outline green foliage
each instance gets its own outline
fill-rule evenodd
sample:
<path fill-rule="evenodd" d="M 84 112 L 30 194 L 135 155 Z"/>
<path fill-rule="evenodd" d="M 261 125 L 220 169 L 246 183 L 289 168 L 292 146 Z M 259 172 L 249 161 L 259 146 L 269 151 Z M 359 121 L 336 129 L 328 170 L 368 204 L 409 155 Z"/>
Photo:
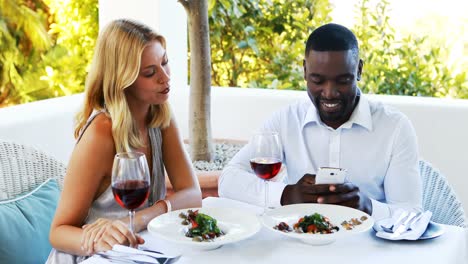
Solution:
<path fill-rule="evenodd" d="M 213 85 L 219 86 L 262 87 L 282 89 L 306 89 L 303 79 L 302 64 L 304 43 L 311 31 L 319 25 L 329 22 L 330 5 L 328 1 L 310 0 L 293 1 L 277 0 L 263 0 L 259 1 L 237 0 L 233 1 L 223 0 L 216 1 L 212 0 L 210 4 L 210 29 Z M 455 68 L 448 64 L 448 51 L 432 38 L 409 35 L 397 41 L 394 28 L 390 25 L 388 12 L 389 4 L 388 0 L 381 0 L 371 9 L 369 0 L 360 0 L 356 7 L 357 22 L 354 29 L 361 46 L 361 56 L 365 62 L 363 76 L 360 85 L 363 90 L 370 93 L 445 97 L 468 98 L 468 76 L 461 65 Z"/>
<path fill-rule="evenodd" d="M 53 90 L 56 94 L 67 95 L 83 91 L 88 68 L 92 58 L 99 28 L 98 25 L 98 0 L 63 1 L 55 0 L 43 0 L 46 1 L 53 15 L 53 23 L 51 24 L 49 33 L 56 37 L 56 45 L 48 53 L 44 58 L 42 67 L 46 68 L 46 74 L 41 77 L 42 80 L 46 81 L 49 88 Z"/>
<path fill-rule="evenodd" d="M 26 3 L 21 1 L 7 0 L 0 0 L 0 105 L 15 103 L 28 96 L 26 92 L 18 87 L 26 86 L 24 76 L 31 71 L 31 64 L 37 63 L 40 59 L 40 55 L 51 46 L 51 40 L 46 31 L 47 23 L 47 10 L 42 1 L 29 1 Z"/>
<path fill-rule="evenodd" d="M 212 84 L 219 86 L 244 87 L 264 87 L 282 89 L 301 88 L 305 87 L 302 75 L 302 64 L 304 48 L 304 44 L 310 32 L 319 25 L 330 21 L 329 15 L 331 8 L 328 0 L 299 0 L 295 1 L 279 0 L 261 0 L 257 1 L 243 0 L 221 0 L 217 1 L 211 0 L 209 12 L 211 50 L 212 58 Z"/>
<path fill-rule="evenodd" d="M 21 103 L 79 92 L 83 91 L 88 66 L 91 60 L 98 31 L 98 0 L 67 1 L 55 0 L 0 0 L 0 106 Z M 310 32 L 318 26 L 330 21 L 331 6 L 328 0 L 299 0 L 295 1 L 279 0 L 210 0 L 209 13 L 213 85 L 239 87 L 262 87 L 280 89 L 305 89 L 302 70 L 304 44 Z M 395 31 L 389 21 L 388 0 L 382 0 L 373 8 L 368 0 L 361 0 L 356 6 L 357 22 L 353 30 L 360 41 L 361 56 L 365 61 L 363 79 L 359 82 L 363 90 L 370 93 L 468 98 L 468 75 L 464 69 L 468 66 L 467 60 L 452 64 L 448 64 L 448 51 L 441 42 L 414 34 L 396 40 Z"/>
<path fill-rule="evenodd" d="M 86 74 L 86 70 L 91 59 L 98 30 L 98 0 L 71 1 L 49 0 L 24 1 L 0 0 L 0 106 L 28 102 L 41 99 L 70 94 L 83 91 Z"/>
<path fill-rule="evenodd" d="M 432 44 L 427 37 L 420 37 L 409 35 L 399 41 L 395 41 L 395 31 L 389 23 L 388 8 L 389 4 L 388 0 L 382 0 L 371 10 L 369 0 L 361 0 L 357 6 L 357 16 L 358 22 L 355 27 L 354 31 L 360 43 L 361 55 L 365 62 L 361 87 L 365 92 L 383 94 L 422 96 L 451 97 L 468 98 L 468 79 L 465 72 L 456 74 L 453 70 L 448 67 L 446 61 L 448 57 L 446 50 Z"/>

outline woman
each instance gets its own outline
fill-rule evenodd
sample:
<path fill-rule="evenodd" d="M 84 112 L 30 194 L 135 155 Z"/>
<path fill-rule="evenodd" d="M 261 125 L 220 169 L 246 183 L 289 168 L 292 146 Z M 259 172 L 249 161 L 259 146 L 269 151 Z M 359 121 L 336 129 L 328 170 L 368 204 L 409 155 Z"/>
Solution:
<path fill-rule="evenodd" d="M 201 191 L 189 159 L 183 149 L 183 145 L 177 126 L 171 114 L 167 100 L 170 89 L 170 71 L 165 46 L 165 39 L 144 25 L 128 20 L 116 20 L 109 24 L 99 36 L 95 53 L 86 84 L 84 107 L 77 117 L 77 125 L 75 132 L 77 142 L 69 163 L 61 197 L 50 231 L 50 242 L 54 248 L 49 256 L 48 263 L 77 263 L 96 252 L 111 249 L 114 244 L 136 246 L 145 242 L 142 238 L 131 233 L 128 227 L 128 211 L 117 204 L 114 200 L 111 188 L 111 171 L 115 153 L 127 151 L 138 151 L 145 154 L 152 174 L 148 203 L 135 213 L 135 232 L 143 231 L 151 219 L 173 209 L 196 207 L 201 206 Z M 176 192 L 168 199 L 163 201 L 166 191 L 165 184 L 164 167 Z"/>

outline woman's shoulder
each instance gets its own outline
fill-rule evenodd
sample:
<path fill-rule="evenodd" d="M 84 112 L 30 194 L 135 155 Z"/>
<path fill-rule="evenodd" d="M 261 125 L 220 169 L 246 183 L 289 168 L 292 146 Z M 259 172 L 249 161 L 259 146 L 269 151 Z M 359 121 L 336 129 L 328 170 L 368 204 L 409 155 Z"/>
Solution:
<path fill-rule="evenodd" d="M 89 124 L 84 131 L 80 141 L 86 140 L 87 141 L 96 142 L 104 146 L 108 144 L 105 143 L 111 143 L 113 147 L 112 121 L 110 117 L 104 112 L 98 114 L 91 120 Z"/>
<path fill-rule="evenodd" d="M 103 132 L 112 131 L 112 120 L 109 115 L 105 112 L 100 112 L 102 113 L 97 114 L 91 122 L 90 125 L 90 127 L 95 127 L 93 128 Z"/>

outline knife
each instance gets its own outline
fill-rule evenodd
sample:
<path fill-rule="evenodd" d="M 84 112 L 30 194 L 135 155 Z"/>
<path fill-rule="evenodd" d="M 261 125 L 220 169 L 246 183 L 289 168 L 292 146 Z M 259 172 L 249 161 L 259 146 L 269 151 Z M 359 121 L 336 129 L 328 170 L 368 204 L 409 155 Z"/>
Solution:
<path fill-rule="evenodd" d="M 412 220 L 419 216 L 422 213 L 415 214 L 417 213 L 411 212 L 399 225 L 395 228 L 392 236 L 395 237 L 399 236 L 402 233 L 408 229 L 410 224 L 411 224 Z"/>
<path fill-rule="evenodd" d="M 111 262 L 113 263 L 130 264 L 136 264 L 134 263 L 141 264 L 152 264 L 159 263 L 159 261 L 155 260 L 155 262 L 144 261 L 131 259 L 127 257 L 119 256 L 113 256 L 100 252 L 94 254 L 105 259 L 107 259 Z"/>

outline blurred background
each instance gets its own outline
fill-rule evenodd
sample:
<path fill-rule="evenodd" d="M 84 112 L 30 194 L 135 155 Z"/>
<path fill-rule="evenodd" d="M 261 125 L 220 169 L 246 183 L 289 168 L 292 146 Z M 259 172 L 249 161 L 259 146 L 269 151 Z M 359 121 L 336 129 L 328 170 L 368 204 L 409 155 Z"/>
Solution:
<path fill-rule="evenodd" d="M 364 74 L 359 86 L 367 93 L 418 96 L 446 97 L 468 99 L 468 17 L 462 13 L 468 6 L 468 1 L 446 0 L 280 0 L 209 0 L 209 14 L 213 86 L 276 89 L 305 90 L 302 74 L 302 63 L 305 40 L 313 29 L 327 22 L 340 23 L 351 28 L 357 36 L 361 46 L 361 56 L 365 62 Z M 19 104 L 54 97 L 69 95 L 82 92 L 99 29 L 99 0 L 0 0 L 0 107 Z"/>

